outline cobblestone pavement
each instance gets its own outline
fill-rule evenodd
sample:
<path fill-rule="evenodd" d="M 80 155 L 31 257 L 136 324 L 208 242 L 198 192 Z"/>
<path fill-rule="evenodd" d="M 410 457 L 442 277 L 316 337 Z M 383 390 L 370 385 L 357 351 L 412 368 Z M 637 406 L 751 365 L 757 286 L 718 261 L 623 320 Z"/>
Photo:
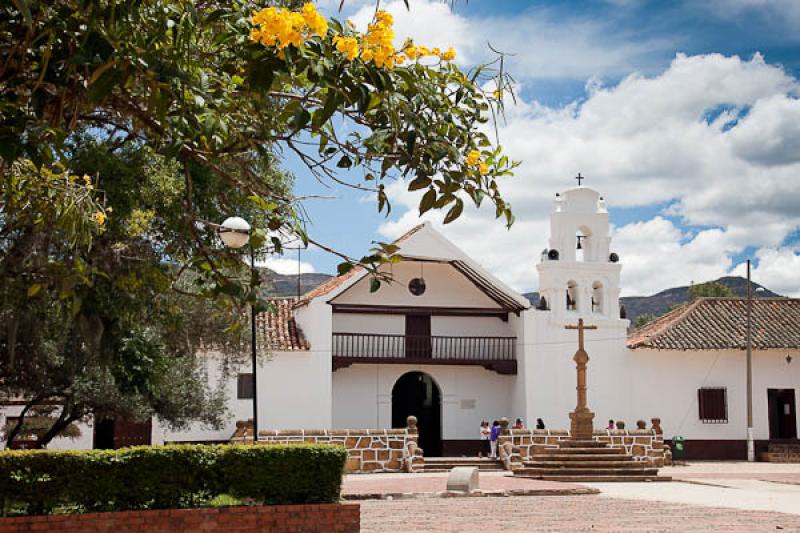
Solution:
<path fill-rule="evenodd" d="M 463 498 L 379 501 L 365 501 L 361 503 L 362 533 L 517 533 L 536 531 L 555 532 L 662 532 L 682 531 L 749 532 L 800 531 L 800 516 L 772 512 L 746 511 L 721 508 L 584 495 L 580 496 L 542 496 L 491 498 Z"/>

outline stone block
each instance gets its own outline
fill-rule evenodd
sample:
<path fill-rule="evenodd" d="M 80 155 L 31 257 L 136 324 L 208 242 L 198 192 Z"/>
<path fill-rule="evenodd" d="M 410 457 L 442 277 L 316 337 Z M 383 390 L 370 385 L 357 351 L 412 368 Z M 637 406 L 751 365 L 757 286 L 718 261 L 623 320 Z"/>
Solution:
<path fill-rule="evenodd" d="M 640 445 L 633 445 L 631 451 L 632 455 L 637 456 L 643 456 L 646 454 L 646 450 L 644 446 Z"/>
<path fill-rule="evenodd" d="M 626 437 L 628 436 L 624 437 L 624 444 L 628 445 L 633 444 L 634 444 L 634 438 L 632 437 Z"/>
<path fill-rule="evenodd" d="M 362 465 L 362 470 L 365 471 L 373 471 L 382 470 L 383 466 L 379 463 L 375 462 L 364 462 Z"/>
<path fill-rule="evenodd" d="M 360 471 L 361 461 L 359 457 L 352 457 L 348 458 L 344 469 L 348 472 L 355 472 Z"/>
<path fill-rule="evenodd" d="M 398 458 L 394 458 L 384 464 L 386 469 L 396 470 L 400 470 L 402 467 L 402 459 Z"/>
<path fill-rule="evenodd" d="M 348 456 L 351 457 L 361 457 L 361 450 L 353 449 L 349 450 L 348 451 Z"/>
<path fill-rule="evenodd" d="M 447 491 L 458 491 L 467 493 L 471 493 L 479 488 L 479 479 L 478 468 L 474 467 L 455 467 L 449 472 L 447 483 Z"/>
<path fill-rule="evenodd" d="M 391 440 L 389 443 L 389 448 L 394 450 L 401 449 L 403 448 L 403 444 L 404 444 L 402 440 Z"/>
<path fill-rule="evenodd" d="M 356 447 L 357 444 L 359 439 L 356 437 L 347 437 L 345 440 L 345 446 L 348 448 L 352 448 Z"/>
<path fill-rule="evenodd" d="M 376 460 L 376 451 L 372 450 L 364 450 L 363 453 L 363 459 L 366 461 L 372 461 Z"/>
<path fill-rule="evenodd" d="M 381 461 L 385 461 L 389 459 L 390 455 L 389 451 L 384 449 L 385 450 L 379 450 L 377 453 L 377 459 Z"/>
<path fill-rule="evenodd" d="M 379 440 L 374 440 L 371 444 L 370 448 L 375 449 L 381 449 L 387 447 Z"/>
<path fill-rule="evenodd" d="M 634 439 L 634 443 L 637 444 L 647 445 L 651 444 L 651 439 L 648 437 L 635 437 Z"/>

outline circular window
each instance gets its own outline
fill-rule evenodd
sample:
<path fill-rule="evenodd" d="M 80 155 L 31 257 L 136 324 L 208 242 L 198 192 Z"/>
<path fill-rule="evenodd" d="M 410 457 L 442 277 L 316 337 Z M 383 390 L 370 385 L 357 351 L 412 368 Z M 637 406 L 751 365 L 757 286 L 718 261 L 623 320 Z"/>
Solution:
<path fill-rule="evenodd" d="M 408 288 L 412 295 L 418 296 L 423 295 L 426 289 L 426 285 L 423 278 L 413 278 L 409 283 Z"/>

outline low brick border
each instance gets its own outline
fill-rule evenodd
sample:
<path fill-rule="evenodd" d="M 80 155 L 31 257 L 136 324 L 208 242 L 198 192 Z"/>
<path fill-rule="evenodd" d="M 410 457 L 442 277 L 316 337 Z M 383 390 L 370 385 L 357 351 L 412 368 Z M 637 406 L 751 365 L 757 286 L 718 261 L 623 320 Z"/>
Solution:
<path fill-rule="evenodd" d="M 374 500 L 415 499 L 465 497 L 500 497 L 523 496 L 560 496 L 593 495 L 599 494 L 601 490 L 591 487 L 575 487 L 577 488 L 553 489 L 514 489 L 492 490 L 477 490 L 469 493 L 460 491 L 411 492 L 381 493 L 367 493 L 343 494 L 342 498 L 351 501 Z"/>
<path fill-rule="evenodd" d="M 360 529 L 360 505 L 356 503 L 335 503 L 331 504 L 317 504 L 207 508 L 135 511 L 0 518 L 0 533 L 20 533 L 34 531 L 53 533 L 74 533 L 90 531 L 94 533 L 153 533 L 226 532 L 233 531 L 244 533 L 358 533 Z"/>

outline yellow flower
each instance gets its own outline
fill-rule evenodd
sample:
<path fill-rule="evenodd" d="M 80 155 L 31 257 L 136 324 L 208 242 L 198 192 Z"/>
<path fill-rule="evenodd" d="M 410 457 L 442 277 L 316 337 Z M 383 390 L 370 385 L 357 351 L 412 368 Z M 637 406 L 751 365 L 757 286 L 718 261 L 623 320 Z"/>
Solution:
<path fill-rule="evenodd" d="M 440 54 L 441 53 L 439 48 L 437 47 L 436 47 L 431 50 L 431 54 L 435 56 L 439 56 Z"/>
<path fill-rule="evenodd" d="M 356 39 L 352 37 L 346 37 L 337 36 L 333 39 L 337 50 L 345 56 L 348 60 L 352 60 L 358 56 L 358 43 Z"/>
<path fill-rule="evenodd" d="M 478 150 L 473 150 L 468 153 L 466 160 L 467 164 L 471 166 L 476 166 L 474 165 L 478 164 L 480 158 L 480 154 Z"/>
<path fill-rule="evenodd" d="M 481 175 L 486 175 L 489 171 L 489 167 L 485 162 L 481 162 L 478 166 L 479 167 L 479 171 Z"/>
<path fill-rule="evenodd" d="M 103 225 L 106 219 L 106 214 L 102 211 L 98 211 L 94 213 L 93 217 L 95 221 L 98 225 Z"/>
<path fill-rule="evenodd" d="M 455 51 L 451 46 L 447 51 L 442 53 L 440 56 L 442 60 L 447 61 L 451 61 L 455 59 L 456 55 Z"/>
<path fill-rule="evenodd" d="M 430 50 L 426 47 L 421 45 L 418 49 L 419 53 L 419 57 L 425 57 L 430 55 Z"/>
<path fill-rule="evenodd" d="M 502 94 L 502 90 L 498 89 L 492 92 L 493 96 L 493 97 L 499 100 Z"/>
<path fill-rule="evenodd" d="M 418 48 L 412 44 L 412 45 L 407 46 L 403 51 L 410 60 L 415 60 L 419 54 Z"/>
<path fill-rule="evenodd" d="M 362 53 L 361 54 L 361 59 L 368 62 L 368 61 L 372 60 L 372 59 L 374 55 L 372 49 L 364 49 Z"/>
<path fill-rule="evenodd" d="M 113 212 L 113 208 L 110 206 L 108 207 L 106 207 L 105 210 L 108 214 L 109 213 Z"/>

